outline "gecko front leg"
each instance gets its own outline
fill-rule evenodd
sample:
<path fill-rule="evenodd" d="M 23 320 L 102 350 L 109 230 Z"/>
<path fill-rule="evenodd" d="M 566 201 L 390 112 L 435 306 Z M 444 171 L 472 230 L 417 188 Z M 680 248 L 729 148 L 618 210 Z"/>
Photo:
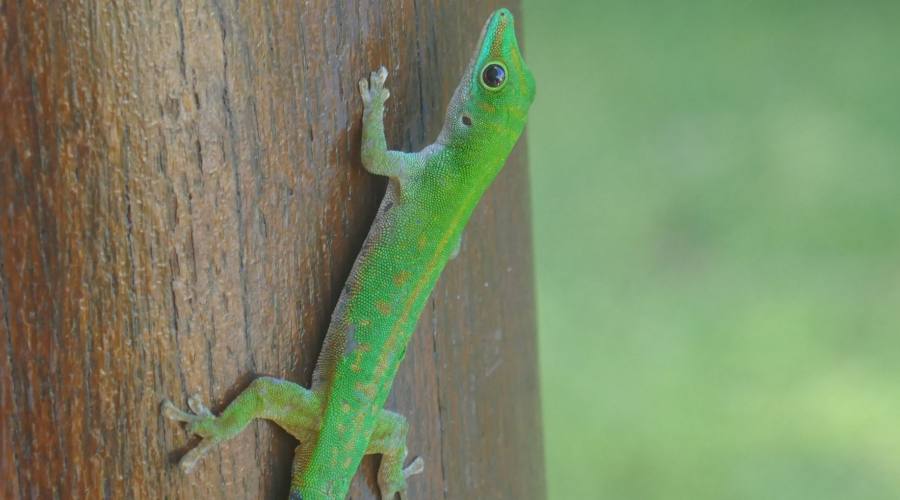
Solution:
<path fill-rule="evenodd" d="M 364 78 L 359 81 L 359 88 L 364 106 L 362 132 L 361 157 L 364 168 L 369 172 L 374 174 L 397 178 L 401 178 L 406 172 L 409 161 L 406 153 L 387 149 L 383 120 L 385 101 L 390 97 L 390 92 L 384 85 L 388 75 L 387 69 L 382 66 L 377 70 L 372 72 L 368 80 Z"/>

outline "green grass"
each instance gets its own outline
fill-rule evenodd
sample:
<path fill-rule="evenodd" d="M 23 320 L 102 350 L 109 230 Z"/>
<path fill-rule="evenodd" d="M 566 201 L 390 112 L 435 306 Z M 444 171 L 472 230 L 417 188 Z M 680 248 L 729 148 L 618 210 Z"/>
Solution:
<path fill-rule="evenodd" d="M 529 123 L 547 470 L 550 499 L 900 499 L 900 35 L 898 2 L 764 1 L 631 2 L 524 0 L 526 56 L 538 80 L 538 95 Z"/>

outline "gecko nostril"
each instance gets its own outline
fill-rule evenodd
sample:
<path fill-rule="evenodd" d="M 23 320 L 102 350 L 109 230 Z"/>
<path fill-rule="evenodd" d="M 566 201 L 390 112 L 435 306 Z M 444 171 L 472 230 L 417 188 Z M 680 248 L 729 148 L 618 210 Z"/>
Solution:
<path fill-rule="evenodd" d="M 471 118 L 467 115 L 463 115 L 462 118 L 462 122 L 465 126 L 469 127 L 472 126 L 472 122 Z"/>

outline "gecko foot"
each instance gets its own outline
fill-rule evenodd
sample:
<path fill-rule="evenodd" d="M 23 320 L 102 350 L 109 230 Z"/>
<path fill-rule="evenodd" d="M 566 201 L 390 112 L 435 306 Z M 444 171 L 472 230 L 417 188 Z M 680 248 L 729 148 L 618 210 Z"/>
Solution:
<path fill-rule="evenodd" d="M 411 476 L 418 474 L 424 471 L 424 460 L 420 457 L 416 457 L 410 464 L 401 470 L 401 474 L 397 475 L 386 471 L 379 470 L 379 487 L 382 500 L 393 500 L 395 495 L 399 495 L 401 500 L 406 497 L 407 485 L 407 479 Z M 392 477 L 384 477 L 388 475 Z"/>
<path fill-rule="evenodd" d="M 379 105 L 383 105 L 385 101 L 389 98 L 390 94 L 389 90 L 383 86 L 389 73 L 383 65 L 377 70 L 372 72 L 368 80 L 364 78 L 359 81 L 359 85 L 360 93 L 366 108 L 368 109 L 374 104 Z"/>
<path fill-rule="evenodd" d="M 217 419 L 201 401 L 198 395 L 192 395 L 187 402 L 192 414 L 181 410 L 168 400 L 163 401 L 162 414 L 169 419 L 187 423 L 189 433 L 201 436 L 203 440 L 195 447 L 182 457 L 178 464 L 185 473 L 190 472 L 201 458 L 224 438 L 223 433 L 217 424 Z"/>

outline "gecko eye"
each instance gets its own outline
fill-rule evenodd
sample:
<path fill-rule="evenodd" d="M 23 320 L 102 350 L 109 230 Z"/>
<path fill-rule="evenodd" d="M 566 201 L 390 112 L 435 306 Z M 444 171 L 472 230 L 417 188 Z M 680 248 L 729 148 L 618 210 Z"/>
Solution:
<path fill-rule="evenodd" d="M 486 65 L 481 74 L 481 82 L 488 90 L 498 90 L 505 84 L 507 76 L 507 70 L 502 64 L 495 62 Z"/>

